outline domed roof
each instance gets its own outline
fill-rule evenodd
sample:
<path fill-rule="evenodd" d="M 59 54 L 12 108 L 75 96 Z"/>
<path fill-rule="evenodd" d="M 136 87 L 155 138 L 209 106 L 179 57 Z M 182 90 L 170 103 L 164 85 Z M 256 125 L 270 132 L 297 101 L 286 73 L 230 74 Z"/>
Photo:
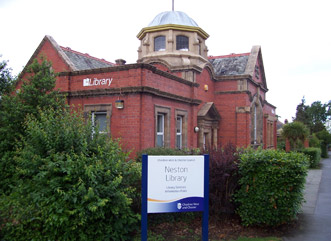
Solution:
<path fill-rule="evenodd" d="M 176 11 L 165 11 L 167 12 L 163 12 L 157 15 L 154 19 L 149 25 L 149 27 L 157 26 L 161 25 L 172 24 L 183 25 L 188 26 L 199 27 L 196 22 L 185 13 L 184 12 Z"/>

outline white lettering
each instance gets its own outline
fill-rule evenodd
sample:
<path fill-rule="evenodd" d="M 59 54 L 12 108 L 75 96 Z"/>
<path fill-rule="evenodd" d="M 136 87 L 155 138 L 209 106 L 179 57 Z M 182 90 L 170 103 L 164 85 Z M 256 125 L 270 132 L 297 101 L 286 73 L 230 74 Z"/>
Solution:
<path fill-rule="evenodd" d="M 83 80 L 83 85 L 84 87 L 91 86 L 95 86 L 106 85 L 110 86 L 112 82 L 113 78 L 101 79 L 95 78 L 94 77 L 93 82 L 91 78 L 86 78 L 84 79 Z"/>

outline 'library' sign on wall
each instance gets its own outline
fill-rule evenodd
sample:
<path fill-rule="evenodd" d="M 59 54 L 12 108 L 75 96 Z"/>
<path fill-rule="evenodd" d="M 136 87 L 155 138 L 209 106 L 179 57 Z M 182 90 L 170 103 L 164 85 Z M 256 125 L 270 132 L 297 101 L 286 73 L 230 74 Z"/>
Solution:
<path fill-rule="evenodd" d="M 111 78 L 106 78 L 102 79 L 94 78 L 95 79 L 90 78 L 87 78 L 83 79 L 83 85 L 84 87 L 91 86 L 110 86 L 112 82 L 113 79 Z"/>

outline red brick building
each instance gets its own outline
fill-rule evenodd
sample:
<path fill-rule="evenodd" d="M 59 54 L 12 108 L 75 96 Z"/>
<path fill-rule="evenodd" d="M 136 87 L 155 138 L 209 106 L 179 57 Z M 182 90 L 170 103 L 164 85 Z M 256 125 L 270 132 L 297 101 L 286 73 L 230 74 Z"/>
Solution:
<path fill-rule="evenodd" d="M 28 63 L 42 55 L 52 62 L 54 71 L 60 73 L 55 87 L 67 93 L 68 103 L 76 108 L 82 108 L 94 121 L 99 123 L 101 132 L 108 132 L 113 138 L 121 138 L 124 148 L 134 152 L 146 148 L 158 146 L 184 148 L 203 147 L 207 145 L 216 146 L 230 142 L 242 147 L 261 145 L 265 148 L 276 148 L 276 121 L 275 107 L 266 101 L 267 86 L 264 70 L 261 50 L 260 46 L 254 46 L 250 53 L 221 56 L 208 56 L 208 49 L 205 43 L 209 35 L 184 13 L 171 11 L 159 14 L 148 27 L 142 29 L 137 36 L 141 42 L 138 52 L 138 62 L 133 64 L 127 64 L 122 60 L 117 60 L 115 64 L 58 45 L 52 37 L 46 35 Z"/>

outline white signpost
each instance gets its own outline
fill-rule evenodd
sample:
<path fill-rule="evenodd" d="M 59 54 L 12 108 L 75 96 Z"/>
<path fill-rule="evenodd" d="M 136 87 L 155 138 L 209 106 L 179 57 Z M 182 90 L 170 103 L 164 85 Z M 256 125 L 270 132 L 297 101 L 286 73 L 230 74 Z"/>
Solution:
<path fill-rule="evenodd" d="M 202 230 L 203 240 L 208 240 L 208 222 L 209 182 L 209 155 L 199 156 L 151 156 L 143 155 L 142 176 L 142 227 L 141 240 L 147 240 L 147 213 L 154 213 L 183 212 L 204 211 Z"/>

